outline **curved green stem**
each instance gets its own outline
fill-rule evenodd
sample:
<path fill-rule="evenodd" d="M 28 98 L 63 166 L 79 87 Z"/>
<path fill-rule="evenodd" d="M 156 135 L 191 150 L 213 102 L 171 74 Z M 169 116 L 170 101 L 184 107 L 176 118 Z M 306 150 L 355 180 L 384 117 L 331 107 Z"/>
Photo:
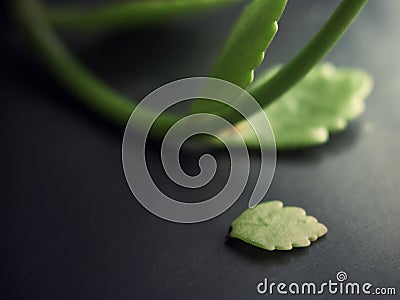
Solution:
<path fill-rule="evenodd" d="M 167 19 L 220 7 L 243 0 L 168 0 L 170 1 L 160 0 L 152 1 L 140 0 L 142 1 L 115 3 L 94 8 L 70 7 L 71 6 L 47 8 L 46 13 L 47 18 L 53 25 L 63 28 L 107 29 L 113 29 L 128 26 L 140 25 L 157 22 Z"/>
<path fill-rule="evenodd" d="M 37 47 L 43 58 L 59 80 L 73 92 L 89 107 L 116 123 L 125 124 L 136 105 L 109 87 L 79 63 L 69 52 L 54 32 L 46 19 L 45 11 L 38 0 L 13 0 L 12 3 L 21 22 Z M 347 29 L 362 8 L 368 0 L 343 0 L 340 5 L 322 29 L 302 51 L 273 77 L 269 80 L 264 82 L 257 82 L 248 89 L 261 105 L 265 106 L 281 95 L 305 76 L 314 65 L 326 55 Z M 156 122 L 156 130 L 151 131 L 156 134 L 169 127 L 178 120 L 179 116 L 164 113 Z M 143 120 L 154 118 L 154 112 L 142 109 L 140 116 Z"/>
<path fill-rule="evenodd" d="M 343 0 L 336 10 L 323 27 L 309 43 L 297 55 L 269 80 L 259 80 L 247 89 L 264 108 L 266 106 L 282 95 L 303 78 L 311 70 L 314 65 L 324 58 L 327 54 L 342 36 L 351 24 L 368 0 Z"/>
<path fill-rule="evenodd" d="M 43 8 L 38 0 L 12 0 L 16 14 L 22 24 L 35 44 L 43 59 L 61 82 L 80 98 L 85 104 L 105 117 L 121 125 L 125 125 L 131 113 L 135 107 L 135 104 L 109 87 L 83 66 L 71 55 L 46 21 Z M 167 128 L 180 118 L 176 115 L 164 114 L 157 120 L 157 125 L 163 128 Z M 150 110 L 143 110 L 141 117 L 145 119 L 155 116 Z M 156 129 L 154 133 L 158 133 Z"/>

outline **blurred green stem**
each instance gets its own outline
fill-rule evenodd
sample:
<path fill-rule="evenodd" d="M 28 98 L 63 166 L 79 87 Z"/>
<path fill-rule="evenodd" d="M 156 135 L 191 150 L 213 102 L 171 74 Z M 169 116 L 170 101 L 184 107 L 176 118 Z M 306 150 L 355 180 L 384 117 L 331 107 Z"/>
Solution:
<path fill-rule="evenodd" d="M 73 92 L 89 107 L 111 120 L 119 124 L 125 125 L 131 113 L 135 107 L 134 103 L 109 87 L 83 66 L 68 51 L 52 29 L 46 17 L 46 11 L 39 0 L 12 0 L 11 2 L 14 7 L 17 16 L 45 61 L 59 80 Z M 259 81 L 249 87 L 249 91 L 263 107 L 279 97 L 300 80 L 311 70 L 314 65 L 324 57 L 340 38 L 366 3 L 368 0 L 343 0 L 339 6 L 321 30 L 297 56 L 280 70 L 275 76 L 265 82 Z M 158 134 L 179 120 L 179 116 L 165 113 L 157 119 L 153 133 Z M 144 120 L 153 118 L 154 114 L 149 110 L 143 110 L 139 116 Z"/>
<path fill-rule="evenodd" d="M 125 125 L 131 113 L 135 107 L 135 103 L 124 97 L 104 83 L 77 61 L 65 47 L 49 25 L 45 18 L 43 5 L 37 0 L 13 0 L 11 1 L 17 17 L 32 40 L 43 59 L 59 80 L 82 100 L 88 106 L 102 115 L 118 124 Z M 179 117 L 171 114 L 164 114 L 157 120 L 157 126 L 163 128 L 167 128 L 179 119 Z M 141 118 L 151 118 L 154 114 L 148 110 L 142 110 Z M 157 133 L 158 129 L 153 132 Z"/>
<path fill-rule="evenodd" d="M 338 41 L 346 31 L 368 0 L 343 0 L 333 14 L 322 28 L 308 44 L 289 62 L 276 74 L 270 79 L 265 82 L 260 81 L 256 81 L 253 85 L 249 86 L 248 90 L 259 103 L 263 107 L 267 106 L 273 101 L 282 95 L 303 78 L 313 67 L 317 63 L 324 58 L 327 54 Z"/>
<path fill-rule="evenodd" d="M 107 29 L 113 29 L 122 27 L 140 25 L 157 22 L 167 19 L 221 7 L 244 0 L 168 0 L 170 1 L 160 0 L 150 1 L 146 0 L 114 3 L 98 7 L 88 8 L 66 6 L 54 7 L 50 7 L 46 9 L 46 15 L 50 23 L 57 27 L 64 28 Z"/>

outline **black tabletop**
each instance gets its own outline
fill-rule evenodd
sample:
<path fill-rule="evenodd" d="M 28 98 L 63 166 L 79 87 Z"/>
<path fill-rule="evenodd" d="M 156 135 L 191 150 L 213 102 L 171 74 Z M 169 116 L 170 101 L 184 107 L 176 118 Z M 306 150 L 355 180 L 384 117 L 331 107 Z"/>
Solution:
<path fill-rule="evenodd" d="M 307 248 L 284 252 L 268 252 L 237 241 L 223 242 L 230 223 L 246 208 L 251 189 L 247 190 L 235 205 L 219 217 L 203 223 L 187 225 L 168 222 L 149 213 L 135 199 L 125 181 L 121 160 L 122 128 L 111 125 L 82 106 L 77 99 L 62 87 L 36 58 L 35 53 L 7 16 L 3 14 L 0 81 L 2 102 L 1 125 L 0 254 L 0 299 L 248 299 L 268 297 L 257 294 L 256 285 L 267 277 L 270 282 L 323 282 L 334 279 L 339 271 L 346 271 L 349 281 L 369 282 L 378 287 L 395 287 L 400 294 L 400 203 L 398 190 L 400 178 L 400 142 L 398 132 L 400 128 L 400 61 L 399 18 L 400 2 L 396 0 L 369 1 L 359 18 L 327 59 L 340 66 L 353 66 L 367 69 L 375 79 L 374 91 L 367 101 L 366 112 L 344 132 L 333 135 L 327 144 L 307 150 L 279 152 L 275 177 L 265 200 L 278 198 L 286 204 L 303 207 L 311 215 L 315 216 L 329 228 L 328 234 Z M 134 30 L 103 34 L 63 33 L 63 38 L 80 59 L 108 83 L 133 99 L 139 99 L 162 84 L 189 76 L 207 75 L 241 6 L 237 5 L 225 10 Z M 300 0 L 290 1 L 280 24 L 280 30 L 260 69 L 289 60 L 317 30 L 339 1 Z M 323 298 L 353 298 L 349 296 L 323 294 Z M 397 296 L 379 296 L 379 299 L 396 299 Z"/>

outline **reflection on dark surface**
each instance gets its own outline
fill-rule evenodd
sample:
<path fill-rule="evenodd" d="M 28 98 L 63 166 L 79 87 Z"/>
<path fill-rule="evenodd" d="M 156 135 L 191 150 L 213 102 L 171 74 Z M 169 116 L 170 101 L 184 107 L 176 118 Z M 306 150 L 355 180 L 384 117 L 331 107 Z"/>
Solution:
<path fill-rule="evenodd" d="M 279 159 L 287 161 L 310 163 L 319 161 L 329 155 L 336 155 L 343 152 L 348 151 L 348 149 L 355 145 L 359 137 L 362 132 L 360 132 L 360 124 L 357 120 L 349 124 L 346 130 L 342 132 L 331 134 L 329 139 L 327 143 L 315 147 L 303 149 L 280 151 L 279 154 Z"/>
<path fill-rule="evenodd" d="M 267 267 L 272 266 L 279 266 L 283 267 L 289 264 L 293 260 L 295 260 L 304 255 L 309 255 L 310 249 L 308 248 L 295 248 L 290 251 L 268 251 L 255 247 L 237 239 L 228 238 L 225 243 L 229 251 L 235 252 L 239 259 L 245 259 L 257 264 Z M 321 242 L 323 242 L 324 237 L 322 237 L 313 243 L 317 243 L 321 238 Z"/>

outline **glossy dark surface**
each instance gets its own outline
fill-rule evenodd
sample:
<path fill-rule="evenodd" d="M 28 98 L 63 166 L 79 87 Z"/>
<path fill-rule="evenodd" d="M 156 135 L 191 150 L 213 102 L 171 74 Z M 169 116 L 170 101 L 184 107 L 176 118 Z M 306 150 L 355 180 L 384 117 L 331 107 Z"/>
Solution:
<path fill-rule="evenodd" d="M 400 117 L 400 61 L 399 18 L 400 4 L 398 0 L 371 1 L 354 25 L 327 59 L 339 65 L 361 67 L 370 71 L 375 79 L 375 89 L 367 101 L 367 111 L 344 132 L 334 136 L 326 145 L 308 150 L 279 153 L 275 178 L 266 199 L 281 199 L 285 204 L 303 207 L 330 228 L 328 234 L 308 248 L 284 252 L 266 252 L 237 241 L 224 242 L 224 237 L 231 221 L 246 208 L 249 191 L 230 209 L 218 218 L 200 224 L 184 225 L 166 222 L 148 213 L 134 198 L 125 181 L 121 164 L 122 128 L 116 128 L 89 112 L 53 79 L 9 21 L 3 21 L 0 82 L 2 103 L 0 133 L 1 142 L 0 235 L 0 299 L 247 299 L 264 298 L 256 293 L 256 285 L 265 277 L 274 282 L 321 282 L 335 279 L 337 271 L 346 271 L 350 281 L 369 282 L 379 287 L 395 286 L 400 294 L 400 202 L 398 189 L 400 180 Z M 197 75 L 207 75 L 233 21 L 240 11 L 240 5 L 226 10 L 195 18 L 109 36 L 80 34 L 79 38 L 67 33 L 66 40 L 83 61 L 109 83 L 134 99 L 140 99 L 155 88 L 175 79 Z M 317 29 L 338 1 L 325 4 L 316 0 L 291 1 L 280 24 L 280 30 L 261 68 L 289 59 Z M 337 300 L 341 296 L 323 296 Z"/>

